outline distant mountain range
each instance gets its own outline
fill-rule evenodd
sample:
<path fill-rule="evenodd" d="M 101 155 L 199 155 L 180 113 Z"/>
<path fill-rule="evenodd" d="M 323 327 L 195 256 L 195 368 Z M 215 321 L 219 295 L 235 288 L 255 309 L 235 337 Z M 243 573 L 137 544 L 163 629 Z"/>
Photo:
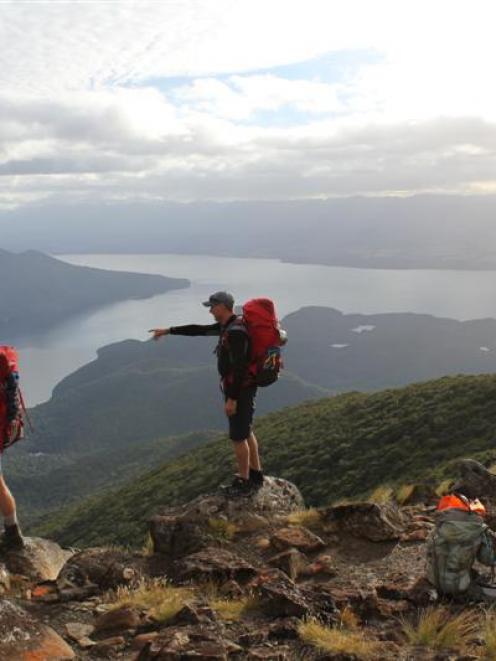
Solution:
<path fill-rule="evenodd" d="M 189 280 L 153 275 L 118 272 L 72 265 L 32 250 L 19 254 L 14 254 L 0 249 L 0 299 L 2 303 L 0 314 L 0 334 L 4 343 L 11 342 L 13 337 L 20 335 L 32 335 L 38 331 L 54 326 L 69 317 L 99 306 L 126 299 L 147 298 L 174 289 L 189 287 Z"/>
<path fill-rule="evenodd" d="M 205 430 L 224 430 L 225 421 L 212 352 L 216 338 L 188 338 L 172 336 L 157 342 L 125 341 L 100 349 L 97 359 L 68 376 L 55 388 L 52 400 L 31 410 L 36 433 L 9 453 L 15 464 L 9 472 L 9 479 L 21 503 L 28 508 L 54 507 L 125 479 L 129 462 L 137 473 L 153 452 L 146 444 L 195 432 L 198 445 L 203 443 Z M 329 308 L 309 307 L 288 315 L 282 322 L 291 337 L 285 352 L 286 370 L 279 383 L 259 393 L 257 412 L 261 414 L 347 390 L 375 390 L 434 378 L 448 374 L 474 374 L 496 372 L 496 320 L 459 321 L 412 314 L 346 315 Z M 180 441 L 167 450 L 169 459 L 180 454 L 185 446 Z M 28 475 L 35 475 L 36 492 L 32 488 Z M 127 454 L 133 447 L 137 449 L 130 460 Z"/>
<path fill-rule="evenodd" d="M 270 257 L 292 262 L 375 268 L 496 269 L 496 258 L 493 247 L 496 243 L 496 195 L 418 195 L 409 197 L 355 197 L 323 200 L 255 201 L 220 203 L 142 203 L 86 204 L 81 207 L 47 205 L 0 212 L 0 224 L 3 246 L 17 250 L 33 247 L 52 253 L 191 253 L 245 257 Z"/>
<path fill-rule="evenodd" d="M 443 479 L 457 475 L 456 459 L 469 456 L 484 462 L 493 462 L 496 458 L 495 440 L 496 414 L 496 375 L 450 377 L 372 394 L 350 393 L 300 405 L 268 415 L 259 420 L 257 427 L 267 473 L 289 479 L 300 488 L 308 505 L 325 505 L 343 498 L 362 498 L 377 487 L 407 485 L 418 481 L 430 481 L 435 488 Z M 231 448 L 223 437 L 194 449 L 122 486 L 100 494 L 55 513 L 38 526 L 36 532 L 54 537 L 63 544 L 88 545 L 112 543 L 141 547 L 144 541 L 148 518 L 163 506 L 185 502 L 201 494 L 214 491 L 223 480 L 229 479 L 232 463 Z"/>

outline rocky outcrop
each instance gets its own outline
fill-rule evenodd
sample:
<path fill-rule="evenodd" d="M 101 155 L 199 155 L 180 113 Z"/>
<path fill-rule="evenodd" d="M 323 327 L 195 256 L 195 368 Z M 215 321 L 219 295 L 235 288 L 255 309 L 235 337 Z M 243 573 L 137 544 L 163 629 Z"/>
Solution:
<path fill-rule="evenodd" d="M 151 528 L 154 552 L 133 552 L 115 548 L 91 548 L 66 555 L 62 570 L 58 564 L 66 552 L 41 539 L 35 555 L 32 545 L 12 559 L 12 570 L 26 571 L 25 575 L 10 574 L 6 566 L 0 582 L 6 594 L 4 614 L 0 616 L 1 640 L 7 655 L 0 649 L 0 659 L 66 659 L 120 658 L 130 661 L 205 659 L 264 659 L 285 660 L 353 657 L 321 654 L 301 638 L 300 624 L 311 619 L 329 627 L 360 626 L 381 646 L 380 658 L 389 661 L 399 659 L 398 619 L 413 617 L 419 608 L 432 604 L 437 596 L 424 580 L 423 543 L 433 522 L 429 508 L 421 504 L 399 508 L 392 504 L 356 503 L 306 512 L 299 491 L 288 482 L 271 478 L 256 497 L 230 500 L 219 494 L 205 496 L 179 507 L 166 508 L 152 520 Z M 31 552 L 32 566 L 19 564 Z M 52 564 L 42 557 L 52 551 Z"/>
<path fill-rule="evenodd" d="M 222 522 L 229 522 L 236 529 L 249 530 L 256 520 L 255 528 L 263 527 L 268 518 L 287 515 L 304 507 L 304 501 L 296 486 L 280 478 L 266 477 L 262 488 L 254 495 L 248 498 L 230 499 L 220 494 L 200 497 L 183 506 L 168 508 L 152 519 L 150 525 L 150 532 L 155 552 L 163 554 L 171 558 L 178 558 L 196 552 L 222 538 L 223 530 Z M 226 526 L 225 533 L 229 534 Z"/>

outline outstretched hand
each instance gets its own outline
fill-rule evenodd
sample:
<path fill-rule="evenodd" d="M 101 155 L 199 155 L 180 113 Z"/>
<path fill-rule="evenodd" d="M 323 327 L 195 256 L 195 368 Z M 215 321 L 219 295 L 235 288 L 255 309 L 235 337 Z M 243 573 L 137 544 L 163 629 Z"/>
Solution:
<path fill-rule="evenodd" d="M 151 329 L 147 332 L 152 333 L 153 333 L 153 339 L 157 341 L 160 337 L 168 335 L 170 331 L 169 330 L 168 328 L 157 328 L 155 329 Z"/>

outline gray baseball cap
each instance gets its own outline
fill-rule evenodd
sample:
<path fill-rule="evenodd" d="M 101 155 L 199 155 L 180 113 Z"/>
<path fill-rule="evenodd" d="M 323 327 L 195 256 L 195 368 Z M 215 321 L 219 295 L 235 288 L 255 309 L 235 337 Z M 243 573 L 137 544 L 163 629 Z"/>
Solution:
<path fill-rule="evenodd" d="M 229 309 L 234 309 L 234 297 L 229 293 L 224 291 L 220 291 L 210 295 L 210 296 L 208 301 L 203 302 L 204 307 L 212 307 L 218 304 L 223 304 Z"/>

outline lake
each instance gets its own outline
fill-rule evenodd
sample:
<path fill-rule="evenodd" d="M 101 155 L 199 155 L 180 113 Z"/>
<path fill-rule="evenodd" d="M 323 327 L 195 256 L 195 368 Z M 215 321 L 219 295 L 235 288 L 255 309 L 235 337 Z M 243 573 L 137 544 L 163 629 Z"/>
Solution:
<path fill-rule="evenodd" d="M 254 296 L 269 296 L 275 300 L 281 317 L 304 306 L 318 305 L 336 308 L 347 313 L 417 312 L 463 320 L 477 318 L 496 317 L 496 271 L 406 270 L 383 270 L 290 264 L 270 259 L 232 258 L 197 255 L 57 255 L 59 259 L 75 264 L 115 270 L 162 274 L 192 280 L 190 289 L 174 291 L 145 300 L 117 303 L 74 318 L 47 332 L 16 341 L 20 351 L 23 386 L 28 405 L 32 406 L 48 399 L 56 383 L 79 367 L 95 358 L 98 347 L 129 338 L 147 340 L 149 328 L 193 322 L 209 324 L 211 317 L 201 304 L 214 290 L 225 289 L 233 292 L 239 303 Z"/>

